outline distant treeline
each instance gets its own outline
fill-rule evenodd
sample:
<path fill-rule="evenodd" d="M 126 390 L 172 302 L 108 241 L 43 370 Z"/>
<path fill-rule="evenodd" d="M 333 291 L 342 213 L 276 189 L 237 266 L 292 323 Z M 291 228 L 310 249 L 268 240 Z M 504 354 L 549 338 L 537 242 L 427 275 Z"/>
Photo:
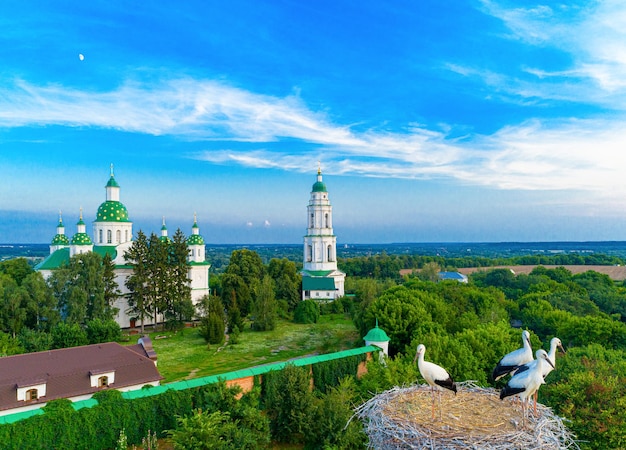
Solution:
<path fill-rule="evenodd" d="M 475 256 L 459 257 L 428 256 L 412 255 L 390 255 L 383 253 L 378 255 L 352 258 L 339 258 L 338 265 L 348 276 L 357 277 L 369 277 L 379 279 L 396 279 L 400 277 L 400 269 L 422 269 L 426 264 L 434 263 L 440 266 L 443 270 L 455 270 L 459 268 L 474 267 L 486 267 L 502 265 L 556 265 L 560 266 L 575 265 L 623 265 L 625 260 L 619 257 L 600 254 L 585 254 L 529 255 L 504 258 L 491 258 Z"/>

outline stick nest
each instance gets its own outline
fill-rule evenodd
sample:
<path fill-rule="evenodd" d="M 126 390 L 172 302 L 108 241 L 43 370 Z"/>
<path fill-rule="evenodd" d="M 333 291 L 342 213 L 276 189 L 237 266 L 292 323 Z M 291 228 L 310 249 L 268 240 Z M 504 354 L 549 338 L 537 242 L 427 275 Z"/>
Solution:
<path fill-rule="evenodd" d="M 377 395 L 356 409 L 356 416 L 363 421 L 369 440 L 369 447 L 381 450 L 392 449 L 494 449 L 500 450 L 539 449 L 579 449 L 572 434 L 564 425 L 562 419 L 554 414 L 551 409 L 541 404 L 537 404 L 537 417 L 532 414 L 532 405 L 528 409 L 528 417 L 523 421 L 521 406 L 518 400 L 516 404 L 509 398 L 500 401 L 498 390 L 478 387 L 471 381 L 456 383 L 459 390 L 456 396 L 449 390 L 441 391 L 441 404 L 438 398 L 440 394 L 435 394 L 435 420 L 432 419 L 432 396 L 430 386 L 424 384 L 401 388 L 397 387 Z"/>

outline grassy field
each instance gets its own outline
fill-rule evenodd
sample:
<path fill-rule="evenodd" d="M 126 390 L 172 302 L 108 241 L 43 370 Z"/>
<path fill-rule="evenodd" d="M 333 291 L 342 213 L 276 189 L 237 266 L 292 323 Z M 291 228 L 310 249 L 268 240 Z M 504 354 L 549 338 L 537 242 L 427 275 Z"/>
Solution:
<path fill-rule="evenodd" d="M 297 324 L 286 321 L 279 321 L 275 330 L 264 332 L 258 332 L 247 329 L 241 332 L 238 344 L 207 345 L 196 328 L 189 328 L 176 332 L 156 332 L 149 333 L 158 356 L 158 370 L 165 378 L 162 382 L 167 383 L 180 380 L 218 374 L 269 363 L 284 361 L 301 356 L 326 353 L 353 348 L 363 345 L 363 341 L 351 320 L 341 314 L 321 316 L 317 324 Z"/>

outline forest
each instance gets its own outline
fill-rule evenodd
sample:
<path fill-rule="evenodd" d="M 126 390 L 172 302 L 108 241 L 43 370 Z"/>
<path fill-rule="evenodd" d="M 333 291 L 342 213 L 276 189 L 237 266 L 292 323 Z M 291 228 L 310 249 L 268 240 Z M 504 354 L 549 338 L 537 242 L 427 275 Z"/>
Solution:
<path fill-rule="evenodd" d="M 234 250 L 222 272 L 211 275 L 212 296 L 196 314 L 208 339 L 222 340 L 225 333 L 235 333 L 245 327 L 255 330 L 269 329 L 276 320 L 315 320 L 317 314 L 342 313 L 352 318 L 362 337 L 377 323 L 390 337 L 390 355 L 385 366 L 370 361 L 367 374 L 358 380 L 347 371 L 345 378 L 336 376 L 310 393 L 296 367 L 274 381 L 278 387 L 251 395 L 238 410 L 227 400 L 195 408 L 188 408 L 156 433 L 176 435 L 183 442 L 201 426 L 217 434 L 228 433 L 228 414 L 240 414 L 243 407 L 261 410 L 269 422 L 249 448 L 268 447 L 270 442 L 292 443 L 308 448 L 364 448 L 365 439 L 357 421 L 344 428 L 353 408 L 375 393 L 397 386 L 423 383 L 413 359 L 418 343 L 427 345 L 430 360 L 445 367 L 456 381 L 473 380 L 481 386 L 503 387 L 502 382 L 494 383 L 488 377 L 501 356 L 521 346 L 521 329 L 529 330 L 533 349 L 546 348 L 552 336 L 561 338 L 567 353 L 557 355 L 556 368 L 539 391 L 539 400 L 565 418 L 584 449 L 626 448 L 626 352 L 626 286 L 592 270 L 575 276 L 565 268 L 568 260 L 586 261 L 587 256 L 571 256 L 557 269 L 536 268 L 530 275 L 516 275 L 502 268 L 472 274 L 467 285 L 452 281 L 438 282 L 434 275 L 442 268 L 462 267 L 457 259 L 412 256 L 411 265 L 422 270 L 415 276 L 399 277 L 399 268 L 409 265 L 407 257 L 391 255 L 362 256 L 339 261 L 339 267 L 346 272 L 346 297 L 326 305 L 299 301 L 297 265 L 285 258 L 272 258 L 266 263 L 254 250 Z M 107 299 L 116 289 L 107 282 L 107 261 L 94 261 L 84 273 L 85 262 L 68 268 L 61 291 L 53 280 L 44 281 L 25 260 L 16 259 L 0 262 L 0 354 L 9 354 L 117 338 L 119 329 L 109 333 L 106 326 L 112 316 Z M 594 255 L 589 264 L 615 263 L 614 257 Z M 549 256 L 540 263 L 556 264 Z M 289 385 L 290 398 L 281 398 Z M 488 261 L 479 260 L 474 263 L 489 266 Z M 327 424 L 322 432 L 314 425 Z M 232 446 L 196 448 L 238 448 Z"/>

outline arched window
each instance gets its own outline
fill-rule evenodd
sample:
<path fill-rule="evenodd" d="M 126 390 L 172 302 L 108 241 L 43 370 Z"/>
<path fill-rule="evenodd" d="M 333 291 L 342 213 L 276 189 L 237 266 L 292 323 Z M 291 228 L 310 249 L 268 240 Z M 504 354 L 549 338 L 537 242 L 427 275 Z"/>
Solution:
<path fill-rule="evenodd" d="M 327 212 L 325 215 L 325 227 L 328 228 L 330 227 L 329 219 L 329 215 Z"/>
<path fill-rule="evenodd" d="M 107 243 L 110 244 L 112 243 L 112 232 L 111 230 L 107 230 Z"/>
<path fill-rule="evenodd" d="M 118 230 L 116 232 L 116 243 L 119 244 L 121 240 L 121 232 L 122 231 Z"/>
<path fill-rule="evenodd" d="M 312 253 L 313 253 L 312 245 L 308 245 L 307 248 L 307 261 L 310 262 L 312 261 L 312 257 L 313 257 Z"/>
<path fill-rule="evenodd" d="M 329 244 L 327 247 L 327 261 L 333 261 L 332 248 L 331 244 L 330 246 Z"/>
<path fill-rule="evenodd" d="M 314 215 L 312 212 L 310 215 L 310 223 L 309 227 L 312 228 L 314 227 Z"/>
<path fill-rule="evenodd" d="M 108 381 L 108 376 L 102 376 L 98 378 L 98 387 L 101 388 L 108 387 L 109 382 Z"/>
<path fill-rule="evenodd" d="M 26 401 L 37 400 L 38 398 L 38 390 L 36 389 L 30 389 L 25 392 L 25 399 Z"/>
<path fill-rule="evenodd" d="M 99 231 L 99 243 L 102 244 L 103 242 L 103 231 L 101 228 Z"/>
<path fill-rule="evenodd" d="M 128 242 L 129 240 L 128 234 L 128 230 L 125 230 L 125 241 L 123 242 Z"/>

